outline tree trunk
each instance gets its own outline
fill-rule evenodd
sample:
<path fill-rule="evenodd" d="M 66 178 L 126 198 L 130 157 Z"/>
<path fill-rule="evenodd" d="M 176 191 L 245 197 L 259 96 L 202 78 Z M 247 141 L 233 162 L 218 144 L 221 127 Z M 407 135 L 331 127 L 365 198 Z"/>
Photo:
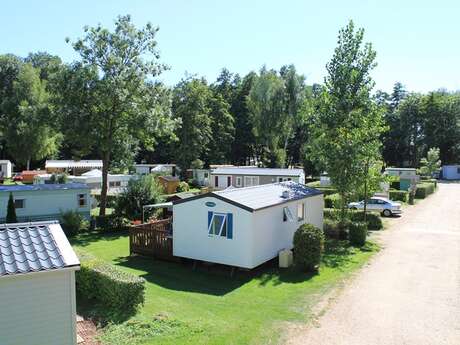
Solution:
<path fill-rule="evenodd" d="M 102 179 L 101 194 L 99 216 L 105 216 L 106 214 L 107 199 L 108 183 L 108 174 L 110 158 L 110 152 L 104 152 L 103 155 Z"/>
<path fill-rule="evenodd" d="M 368 182 L 367 180 L 369 172 L 369 161 L 366 162 L 365 170 L 365 174 L 364 189 L 364 222 L 368 221 L 367 220 L 367 207 L 368 189 Z"/>
<path fill-rule="evenodd" d="M 26 170 L 30 170 L 30 159 L 27 159 L 26 166 Z"/>

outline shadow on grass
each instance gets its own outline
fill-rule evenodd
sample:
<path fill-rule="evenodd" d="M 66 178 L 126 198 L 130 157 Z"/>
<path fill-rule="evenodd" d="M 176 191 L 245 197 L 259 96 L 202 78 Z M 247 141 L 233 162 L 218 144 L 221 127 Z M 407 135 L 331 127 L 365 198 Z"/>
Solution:
<path fill-rule="evenodd" d="M 323 265 L 327 267 L 340 269 L 344 267 L 348 264 L 357 262 L 355 255 L 359 252 L 371 252 L 376 250 L 376 245 L 372 243 L 368 242 L 362 247 L 355 247 L 350 245 L 348 241 L 335 240 L 327 239 L 325 245 L 325 251 L 322 260 Z"/>
<path fill-rule="evenodd" d="M 128 230 L 122 230 L 120 231 L 111 232 L 93 231 L 89 232 L 80 234 L 75 237 L 69 239 L 71 245 L 75 245 L 83 247 L 87 246 L 92 243 L 103 240 L 104 241 L 109 241 L 116 240 L 122 237 L 128 236 Z"/>
<path fill-rule="evenodd" d="M 112 308 L 99 304 L 93 300 L 89 300 L 80 294 L 78 292 L 76 297 L 77 301 L 77 314 L 80 315 L 86 319 L 90 319 L 97 323 L 98 325 L 103 326 L 107 325 L 109 323 L 120 324 L 129 319 L 137 313 L 137 309 L 127 310 L 115 310 Z"/>

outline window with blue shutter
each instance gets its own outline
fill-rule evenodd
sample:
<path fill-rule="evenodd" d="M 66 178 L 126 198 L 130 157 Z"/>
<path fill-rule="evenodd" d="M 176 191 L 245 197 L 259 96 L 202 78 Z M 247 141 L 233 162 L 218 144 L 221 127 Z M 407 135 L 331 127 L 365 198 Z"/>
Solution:
<path fill-rule="evenodd" d="M 208 236 L 216 236 L 225 237 L 228 239 L 233 239 L 233 215 L 230 213 L 220 213 L 208 211 Z"/>

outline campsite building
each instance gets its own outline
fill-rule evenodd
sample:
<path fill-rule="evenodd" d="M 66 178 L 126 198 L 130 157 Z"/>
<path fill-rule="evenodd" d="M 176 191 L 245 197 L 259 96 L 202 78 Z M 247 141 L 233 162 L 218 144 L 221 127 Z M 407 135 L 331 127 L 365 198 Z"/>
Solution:
<path fill-rule="evenodd" d="M 448 180 L 460 180 L 460 165 L 446 165 L 442 166 L 442 178 Z"/>
<path fill-rule="evenodd" d="M 35 223 L 17 223 L 0 225 L 0 339 L 1 345 L 32 344 L 63 345 L 73 345 L 77 343 L 76 322 L 75 271 L 79 269 L 80 263 L 59 224 L 55 222 L 37 222 Z"/>
<path fill-rule="evenodd" d="M 0 186 L 0 222 L 4 222 L 6 218 L 8 201 L 10 193 L 13 195 L 16 211 L 16 215 L 19 221 L 38 221 L 60 219 L 62 213 L 73 209 L 86 218 L 90 219 L 90 191 L 87 185 L 75 183 L 69 183 L 67 184 L 18 185 Z"/>
<path fill-rule="evenodd" d="M 82 183 L 87 185 L 91 190 L 93 194 L 100 194 L 102 187 L 102 171 L 98 169 L 93 169 L 93 170 L 86 172 L 79 176 L 69 175 L 67 177 L 67 182 L 76 183 Z M 108 195 L 117 195 L 124 190 L 130 180 L 138 178 L 138 175 L 118 174 L 108 174 Z M 34 184 L 49 184 L 53 183 L 51 179 L 54 174 L 46 174 L 42 175 L 37 175 L 34 180 Z"/>
<path fill-rule="evenodd" d="M 12 176 L 12 165 L 11 161 L 7 160 L 0 160 L 0 177 L 5 178 L 11 178 Z"/>
<path fill-rule="evenodd" d="M 241 167 L 224 167 L 220 168 L 212 169 L 210 175 L 210 184 L 213 188 L 220 189 L 224 189 L 231 186 L 236 188 L 245 187 L 268 184 L 286 181 L 292 181 L 303 184 L 305 183 L 305 175 L 303 169 L 289 169 L 267 168 Z"/>
<path fill-rule="evenodd" d="M 178 169 L 176 165 L 177 164 L 147 164 L 142 163 L 138 164 L 134 165 L 136 175 L 137 174 L 144 175 L 152 173 L 169 175 L 176 176 L 178 173 Z"/>
<path fill-rule="evenodd" d="M 102 169 L 103 165 L 102 160 L 47 160 L 45 163 L 45 168 L 46 172 L 50 174 L 57 173 L 66 173 L 74 175 L 80 175 L 91 170 L 96 169 Z"/>
<path fill-rule="evenodd" d="M 421 176 L 417 175 L 417 172 L 415 168 L 394 168 L 390 167 L 385 169 L 385 173 L 389 176 L 394 176 L 399 177 L 400 190 L 409 190 L 409 189 L 411 185 L 415 185 L 420 179 L 420 177 Z"/>
<path fill-rule="evenodd" d="M 181 200 L 173 201 L 173 255 L 175 256 L 251 269 L 277 256 L 280 250 L 292 248 L 294 232 L 303 224 L 310 223 L 322 229 L 323 223 L 323 196 L 320 191 L 292 181 L 268 184 L 242 188 L 235 188 L 203 194 Z"/>

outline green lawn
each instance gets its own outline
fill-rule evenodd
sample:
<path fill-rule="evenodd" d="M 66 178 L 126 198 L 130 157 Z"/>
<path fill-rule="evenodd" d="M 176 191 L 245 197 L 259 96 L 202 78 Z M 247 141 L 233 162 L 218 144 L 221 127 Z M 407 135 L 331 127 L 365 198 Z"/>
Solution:
<path fill-rule="evenodd" d="M 129 257 L 128 238 L 125 234 L 102 235 L 94 234 L 82 235 L 72 241 L 74 246 L 112 263 L 123 269 L 146 279 L 146 288 L 145 305 L 128 321 L 118 326 L 110 326 L 104 337 L 109 344 L 124 344 L 129 338 L 129 344 L 271 344 L 276 343 L 286 321 L 307 321 L 310 316 L 310 309 L 328 289 L 334 286 L 364 264 L 377 249 L 376 245 L 368 243 L 363 249 L 357 249 L 338 242 L 328 242 L 320 274 L 314 275 L 299 272 L 293 269 L 281 270 L 270 264 L 251 272 L 239 272 L 231 279 L 229 268 L 215 267 L 199 267 L 194 271 L 191 265 L 163 262 L 141 257 Z M 151 322 L 158 321 L 154 329 L 148 329 L 141 322 Z M 83 308 L 79 305 L 80 312 L 88 312 L 88 307 Z"/>

